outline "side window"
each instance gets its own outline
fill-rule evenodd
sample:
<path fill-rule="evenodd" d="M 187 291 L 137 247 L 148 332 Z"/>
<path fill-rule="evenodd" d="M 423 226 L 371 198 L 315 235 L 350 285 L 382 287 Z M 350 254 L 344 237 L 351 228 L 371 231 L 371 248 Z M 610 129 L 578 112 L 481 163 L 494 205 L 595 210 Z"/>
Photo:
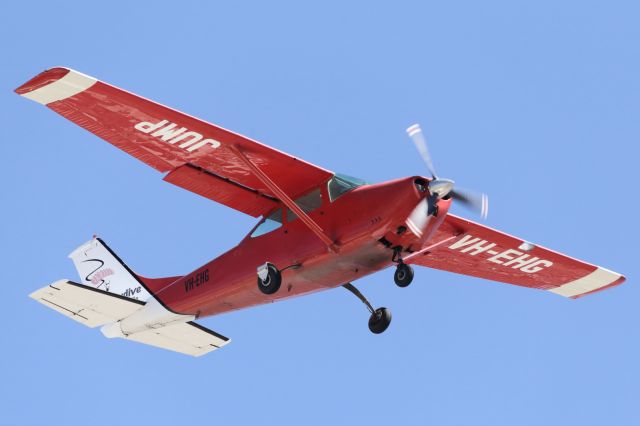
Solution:
<path fill-rule="evenodd" d="M 322 200 L 321 193 L 320 189 L 317 189 L 295 200 L 295 202 L 305 213 L 309 213 L 322 206 Z M 287 209 L 287 222 L 290 222 L 296 219 L 297 217 L 295 213 L 289 209 Z"/>
<path fill-rule="evenodd" d="M 282 210 L 279 208 L 272 213 L 263 220 L 255 229 L 251 234 L 251 238 L 255 238 L 268 233 L 282 226 Z"/>

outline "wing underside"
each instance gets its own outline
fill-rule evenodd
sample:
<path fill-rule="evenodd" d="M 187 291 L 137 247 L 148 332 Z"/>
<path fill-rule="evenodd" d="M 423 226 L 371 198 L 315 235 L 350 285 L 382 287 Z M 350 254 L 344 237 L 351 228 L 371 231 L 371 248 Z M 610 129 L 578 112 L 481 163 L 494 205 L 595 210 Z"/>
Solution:
<path fill-rule="evenodd" d="M 562 254 L 468 220 L 449 214 L 428 247 L 404 259 L 406 263 L 418 265 L 520 286 L 545 290 L 570 298 L 576 298 L 621 284 L 625 279 L 622 275 Z"/>
<path fill-rule="evenodd" d="M 247 166 L 236 154 L 241 152 L 285 192 L 290 198 L 295 198 L 327 181 L 333 175 L 329 171 L 225 129 L 128 92 L 70 69 L 59 67 L 45 71 L 16 89 L 17 93 L 44 105 L 71 121 L 158 170 L 167 174 L 164 179 L 173 184 L 255 217 L 268 213 L 279 199 Z"/>

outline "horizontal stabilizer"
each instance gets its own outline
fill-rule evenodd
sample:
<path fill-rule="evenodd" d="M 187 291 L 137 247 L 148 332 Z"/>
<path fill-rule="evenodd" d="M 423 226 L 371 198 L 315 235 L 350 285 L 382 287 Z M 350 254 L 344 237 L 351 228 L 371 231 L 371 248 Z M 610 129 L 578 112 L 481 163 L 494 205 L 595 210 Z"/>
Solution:
<path fill-rule="evenodd" d="M 142 302 L 80 284 L 65 280 L 60 280 L 46 287 L 40 289 L 30 294 L 31 298 L 91 328 L 118 321 L 132 314 L 143 306 Z"/>
<path fill-rule="evenodd" d="M 197 357 L 205 354 L 221 347 L 229 343 L 229 339 L 193 322 L 188 322 L 184 323 L 179 323 L 156 329 L 152 329 L 127 336 L 127 340 L 133 340 L 145 344 Z"/>
<path fill-rule="evenodd" d="M 103 326 L 107 329 L 115 327 L 120 328 L 120 321 L 134 314 L 138 315 L 147 303 L 67 280 L 61 280 L 29 294 L 31 298 L 91 328 Z M 177 323 L 120 336 L 125 339 L 193 356 L 199 356 L 219 348 L 229 343 L 229 339 L 196 323 L 190 321 Z"/>

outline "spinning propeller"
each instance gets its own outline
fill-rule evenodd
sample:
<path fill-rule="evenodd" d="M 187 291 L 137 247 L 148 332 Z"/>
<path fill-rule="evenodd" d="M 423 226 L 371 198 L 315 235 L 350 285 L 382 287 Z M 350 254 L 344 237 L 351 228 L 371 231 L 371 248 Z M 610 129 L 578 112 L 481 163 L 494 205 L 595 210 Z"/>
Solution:
<path fill-rule="evenodd" d="M 488 198 L 486 194 L 472 191 L 454 188 L 454 181 L 449 179 L 438 178 L 429 153 L 425 137 L 419 125 L 415 124 L 406 129 L 408 133 L 425 163 L 433 179 L 428 184 L 430 196 L 418 204 L 407 220 L 410 227 L 420 235 L 426 226 L 429 214 L 431 214 L 436 202 L 440 199 L 449 196 L 474 211 L 479 213 L 482 218 L 486 219 L 488 212 Z"/>

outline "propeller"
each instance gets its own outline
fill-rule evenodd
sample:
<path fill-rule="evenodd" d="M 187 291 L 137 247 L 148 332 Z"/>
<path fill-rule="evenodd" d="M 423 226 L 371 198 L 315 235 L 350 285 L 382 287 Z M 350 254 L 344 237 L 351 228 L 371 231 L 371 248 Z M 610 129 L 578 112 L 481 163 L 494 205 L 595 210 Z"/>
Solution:
<path fill-rule="evenodd" d="M 449 195 L 454 199 L 480 215 L 482 219 L 486 219 L 488 214 L 488 198 L 486 194 L 464 189 L 454 189 L 455 182 L 449 179 L 438 178 L 429 153 L 425 137 L 419 124 L 414 124 L 407 129 L 407 133 L 412 140 L 426 165 L 433 179 L 429 182 L 428 186 L 430 194 L 438 199 Z M 424 211 L 424 207 L 417 207 L 412 214 L 417 220 L 418 213 L 416 210 Z"/>

